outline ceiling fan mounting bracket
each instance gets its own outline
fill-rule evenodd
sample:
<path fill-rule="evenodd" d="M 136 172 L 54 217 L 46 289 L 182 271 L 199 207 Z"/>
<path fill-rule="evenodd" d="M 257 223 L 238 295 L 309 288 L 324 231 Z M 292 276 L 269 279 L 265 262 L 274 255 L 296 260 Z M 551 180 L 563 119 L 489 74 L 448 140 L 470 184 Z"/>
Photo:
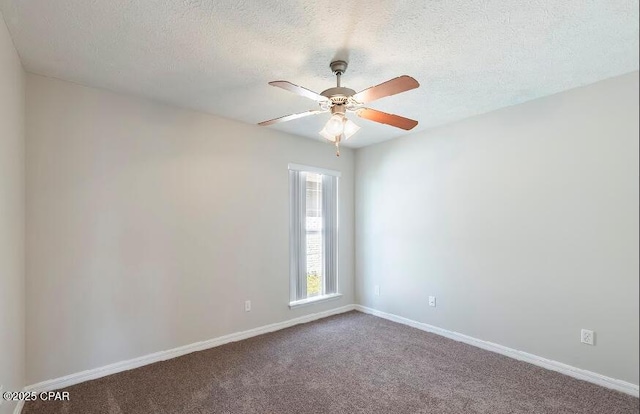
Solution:
<path fill-rule="evenodd" d="M 347 62 L 342 60 L 338 60 L 330 63 L 330 67 L 332 71 L 335 75 L 341 75 L 345 73 L 348 66 Z"/>

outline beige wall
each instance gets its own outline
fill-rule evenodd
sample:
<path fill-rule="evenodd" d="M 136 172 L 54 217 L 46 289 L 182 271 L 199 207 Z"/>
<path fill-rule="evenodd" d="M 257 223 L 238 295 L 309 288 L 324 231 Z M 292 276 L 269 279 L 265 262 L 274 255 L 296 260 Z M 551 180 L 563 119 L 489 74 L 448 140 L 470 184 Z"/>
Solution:
<path fill-rule="evenodd" d="M 639 322 L 638 213 L 638 72 L 470 119 L 452 125 L 358 150 L 356 157 L 356 274 L 357 300 L 361 304 L 638 384 Z M 596 330 L 596 347 L 580 344 L 580 328 Z M 429 295 L 437 296 L 437 308 L 427 306 Z M 374 296 L 374 285 L 380 285 L 380 296 Z"/>
<path fill-rule="evenodd" d="M 19 391 L 24 385 L 24 366 L 25 362 L 24 347 L 25 329 L 24 306 L 24 221 L 25 162 L 24 147 L 25 76 L 19 59 L 0 13 L 0 385 L 7 391 Z M 6 402 L 0 406 L 0 413 L 11 413 L 15 405 Z"/>
<path fill-rule="evenodd" d="M 27 381 L 33 383 L 159 351 L 353 303 L 353 209 L 353 152 L 345 148 L 338 159 L 330 145 L 294 137 L 272 130 L 29 74 L 27 80 L 27 228 L 28 250 L 27 273 Z M 340 289 L 342 299 L 289 311 L 288 204 L 288 165 L 292 162 L 343 171 L 340 192 Z M 252 300 L 253 311 L 244 313 L 244 299 Z"/>

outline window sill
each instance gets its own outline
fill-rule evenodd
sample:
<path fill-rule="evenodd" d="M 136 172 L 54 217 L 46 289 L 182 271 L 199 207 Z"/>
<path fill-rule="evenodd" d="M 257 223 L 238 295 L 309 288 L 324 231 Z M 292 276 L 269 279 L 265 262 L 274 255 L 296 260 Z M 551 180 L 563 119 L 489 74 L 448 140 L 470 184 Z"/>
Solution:
<path fill-rule="evenodd" d="M 289 308 L 292 309 L 319 303 L 339 299 L 344 295 L 337 293 L 334 294 L 324 295 L 291 302 L 290 301 Z"/>

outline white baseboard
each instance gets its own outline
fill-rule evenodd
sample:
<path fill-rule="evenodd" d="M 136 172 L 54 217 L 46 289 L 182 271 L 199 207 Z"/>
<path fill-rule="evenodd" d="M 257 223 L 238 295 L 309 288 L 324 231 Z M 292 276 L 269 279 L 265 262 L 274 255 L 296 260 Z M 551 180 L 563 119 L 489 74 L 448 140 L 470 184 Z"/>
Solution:
<path fill-rule="evenodd" d="M 284 329 L 296 325 L 354 310 L 356 305 L 348 305 L 322 312 L 312 314 L 281 322 L 271 324 L 241 332 L 234 333 L 216 338 L 146 355 L 136 358 L 84 371 L 26 386 L 24 390 L 29 391 L 39 392 L 56 390 L 80 383 L 153 363 L 170 359 L 194 352 L 216 347 L 225 344 Z M 15 413 L 21 413 L 17 406 Z"/>
<path fill-rule="evenodd" d="M 601 386 L 612 389 L 637 397 L 639 396 L 639 386 L 628 382 L 612 378 L 590 371 L 578 368 L 559 362 L 490 342 L 471 337 L 463 334 L 416 321 L 406 318 L 360 305 L 355 305 L 356 310 L 416 328 L 425 331 L 433 333 L 461 342 L 474 346 L 554 371 Z"/>

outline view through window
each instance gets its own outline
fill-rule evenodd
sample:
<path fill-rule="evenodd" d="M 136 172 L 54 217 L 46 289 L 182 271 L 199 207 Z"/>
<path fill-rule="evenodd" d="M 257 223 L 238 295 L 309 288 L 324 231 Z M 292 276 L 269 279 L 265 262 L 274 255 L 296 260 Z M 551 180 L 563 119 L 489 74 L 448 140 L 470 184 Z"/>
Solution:
<path fill-rule="evenodd" d="M 322 174 L 307 173 L 306 178 L 306 245 L 307 267 L 306 271 L 307 283 L 307 297 L 322 295 L 324 283 L 323 255 L 322 202 Z"/>

